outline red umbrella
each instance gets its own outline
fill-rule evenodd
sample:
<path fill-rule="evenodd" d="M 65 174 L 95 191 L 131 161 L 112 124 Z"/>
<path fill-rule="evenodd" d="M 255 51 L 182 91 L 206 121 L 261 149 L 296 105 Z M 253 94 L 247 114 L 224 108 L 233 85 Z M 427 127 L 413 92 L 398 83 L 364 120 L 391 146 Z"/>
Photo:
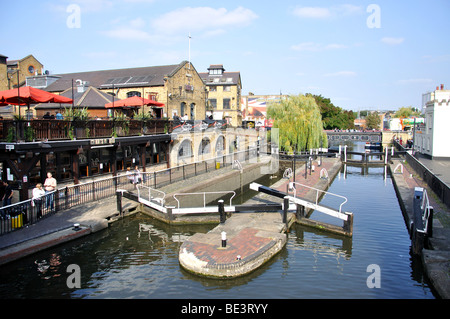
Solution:
<path fill-rule="evenodd" d="M 57 103 L 72 103 L 72 99 L 35 88 L 28 86 L 18 88 L 4 91 L 0 91 L 0 101 L 7 104 L 20 105 L 26 105 L 33 104 L 50 102 Z"/>
<path fill-rule="evenodd" d="M 135 96 L 132 97 L 105 104 L 105 108 L 120 107 L 124 108 L 125 107 L 138 107 L 143 105 L 160 106 L 164 106 L 165 104 L 150 99 L 146 99 L 141 97 Z"/>

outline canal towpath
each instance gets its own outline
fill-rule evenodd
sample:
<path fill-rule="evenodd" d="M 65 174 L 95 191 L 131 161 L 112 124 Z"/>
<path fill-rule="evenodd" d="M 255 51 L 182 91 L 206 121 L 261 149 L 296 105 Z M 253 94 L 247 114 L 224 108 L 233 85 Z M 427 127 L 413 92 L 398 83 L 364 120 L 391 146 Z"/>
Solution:
<path fill-rule="evenodd" d="M 420 256 L 426 273 L 432 285 L 442 299 L 450 299 L 450 208 L 441 202 L 438 198 L 407 162 L 402 159 L 394 159 L 390 167 L 392 173 L 392 177 L 408 231 L 410 231 L 410 223 L 413 218 L 413 211 L 414 191 L 417 186 L 426 189 L 430 203 L 434 210 L 432 227 L 433 231 L 432 237 L 428 238 L 429 243 L 428 247 L 423 249 Z M 448 186 L 450 183 L 450 171 L 442 168 L 450 164 L 450 162 L 446 161 L 432 160 L 420 158 L 420 162 L 424 165 L 431 171 L 440 173 L 440 177 Z M 398 168 L 400 164 L 404 166 L 402 172 Z"/>

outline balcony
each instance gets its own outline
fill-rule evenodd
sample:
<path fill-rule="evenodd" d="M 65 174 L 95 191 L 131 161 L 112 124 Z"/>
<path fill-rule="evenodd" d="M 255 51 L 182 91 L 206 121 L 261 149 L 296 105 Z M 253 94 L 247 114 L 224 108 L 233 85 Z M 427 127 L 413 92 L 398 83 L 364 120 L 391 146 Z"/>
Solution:
<path fill-rule="evenodd" d="M 100 138 L 131 136 L 152 135 L 170 133 L 172 129 L 172 122 L 165 119 L 135 120 L 93 120 L 81 121 L 59 120 L 52 119 L 50 120 L 0 120 L 0 142 L 9 142 L 9 143 L 38 141 L 83 139 Z"/>

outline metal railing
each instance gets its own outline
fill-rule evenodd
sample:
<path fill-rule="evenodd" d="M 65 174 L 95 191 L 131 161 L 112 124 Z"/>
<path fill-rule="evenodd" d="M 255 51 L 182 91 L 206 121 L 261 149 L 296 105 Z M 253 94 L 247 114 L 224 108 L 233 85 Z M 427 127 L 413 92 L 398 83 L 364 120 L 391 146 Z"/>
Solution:
<path fill-rule="evenodd" d="M 180 207 L 180 199 L 176 197 L 185 196 L 190 196 L 192 199 L 192 196 L 202 196 L 203 202 L 203 203 L 202 207 L 205 208 L 207 203 L 211 202 L 212 201 L 207 201 L 207 195 L 216 195 L 220 194 L 225 195 L 232 194 L 232 195 L 229 200 L 230 203 L 229 206 L 232 206 L 232 201 L 235 196 L 236 196 L 236 192 L 232 191 L 218 191 L 214 192 L 206 192 L 186 193 L 178 193 L 173 195 L 173 197 L 176 201 L 178 210 L 179 209 L 183 207 Z M 198 207 L 199 206 L 195 206 L 194 208 Z"/>
<path fill-rule="evenodd" d="M 103 138 L 117 136 L 151 135 L 169 133 L 172 131 L 172 122 L 167 119 L 131 120 L 122 121 L 113 119 L 109 120 L 89 120 L 81 122 L 77 122 L 68 120 L 42 120 L 34 119 L 32 120 L 0 120 L 0 141 L 12 142 L 23 141 L 29 142 L 33 141 L 78 139 L 89 138 Z"/>
<path fill-rule="evenodd" d="M 319 202 L 321 198 L 320 193 L 322 193 L 325 195 L 329 195 L 344 199 L 344 200 L 339 206 L 339 213 L 342 213 L 342 206 L 348 201 L 346 197 L 326 191 L 322 190 L 306 185 L 301 184 L 296 182 L 290 182 L 290 186 L 289 189 L 293 191 L 294 195 L 294 197 L 297 197 L 297 189 L 296 187 L 291 187 L 291 183 L 294 186 L 298 185 L 298 186 L 307 188 L 308 189 L 315 190 L 316 192 L 315 201 L 314 205 L 319 205 Z"/>

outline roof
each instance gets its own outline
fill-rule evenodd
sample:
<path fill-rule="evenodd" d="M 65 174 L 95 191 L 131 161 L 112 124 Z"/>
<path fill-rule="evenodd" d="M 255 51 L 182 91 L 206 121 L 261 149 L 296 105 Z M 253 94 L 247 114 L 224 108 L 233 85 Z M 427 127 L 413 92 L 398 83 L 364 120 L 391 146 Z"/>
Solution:
<path fill-rule="evenodd" d="M 32 54 L 30 54 L 25 57 L 20 59 L 12 60 L 8 60 L 7 63 L 9 66 L 17 65 L 19 62 L 23 62 L 22 61 L 31 57 L 35 59 L 38 63 L 42 65 L 42 63 L 35 58 Z"/>
<path fill-rule="evenodd" d="M 220 75 L 211 75 L 208 73 L 199 73 L 199 75 L 205 83 L 207 85 L 239 85 L 240 83 L 240 72 L 224 72 Z"/>
<path fill-rule="evenodd" d="M 94 87 L 91 86 L 86 88 L 84 92 L 78 92 L 76 87 L 74 87 L 73 94 L 74 106 L 77 107 L 101 108 L 105 108 L 105 104 L 112 102 L 113 98 L 110 94 L 101 91 Z M 64 107 L 68 107 L 72 105 L 72 104 L 47 103 L 43 103 L 36 105 L 35 109 L 48 109 Z M 72 89 L 70 88 L 62 92 L 60 95 L 70 98 L 72 98 Z"/>
<path fill-rule="evenodd" d="M 175 73 L 187 62 L 185 60 L 179 64 L 171 65 L 118 69 L 93 71 L 62 74 L 58 74 L 56 75 L 62 77 L 44 89 L 51 92 L 60 92 L 72 87 L 72 80 L 75 86 L 77 80 L 87 81 L 89 86 L 92 86 L 99 89 L 105 89 L 114 87 L 116 88 L 125 87 L 160 86 L 164 85 L 164 78 L 167 76 L 171 76 Z"/>

